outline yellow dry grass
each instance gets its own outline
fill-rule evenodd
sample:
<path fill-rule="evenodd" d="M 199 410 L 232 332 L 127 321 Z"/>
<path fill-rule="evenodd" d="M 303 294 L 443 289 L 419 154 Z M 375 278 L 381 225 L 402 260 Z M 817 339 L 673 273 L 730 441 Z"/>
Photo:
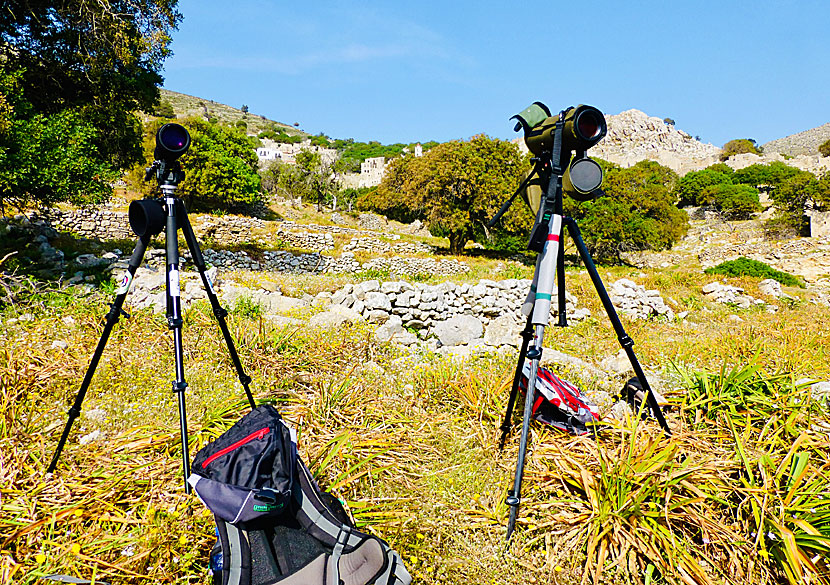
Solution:
<path fill-rule="evenodd" d="M 498 431 L 514 366 L 514 356 L 488 356 L 457 362 L 375 343 L 368 325 L 329 331 L 277 326 L 263 320 L 231 316 L 230 327 L 257 398 L 274 402 L 298 430 L 301 453 L 323 485 L 344 498 L 360 526 L 388 540 L 402 555 L 417 582 L 441 584 L 482 583 L 829 583 L 830 471 L 827 404 L 813 403 L 792 381 L 802 376 L 829 379 L 830 310 L 804 301 L 783 307 L 776 316 L 753 310 L 740 312 L 743 322 L 730 320 L 733 309 L 711 306 L 696 293 L 704 276 L 680 273 L 670 277 L 651 274 L 645 278 L 677 301 L 676 311 L 694 307 L 694 324 L 624 321 L 641 361 L 651 370 L 680 371 L 669 394 L 673 406 L 667 417 L 675 435 L 666 439 L 653 423 L 631 420 L 602 427 L 596 440 L 567 437 L 533 427 L 519 525 L 509 550 L 505 548 L 506 490 L 511 484 L 519 440 L 512 434 L 504 453 L 497 450 Z M 119 583 L 207 583 L 206 563 L 213 536 L 212 520 L 197 500 L 183 493 L 176 405 L 172 391 L 172 339 L 162 318 L 140 310 L 116 327 L 55 475 L 45 471 L 99 334 L 106 298 L 63 291 L 40 291 L 3 310 L 0 332 L 0 582 L 34 584 L 52 572 Z M 191 453 L 227 428 L 248 410 L 211 312 L 197 306 L 187 311 L 184 338 Z M 568 270 L 569 287 L 596 317 L 568 329 L 550 328 L 547 345 L 591 361 L 615 353 L 619 347 L 585 274 Z M 603 274 L 607 283 L 632 272 L 622 267 Z M 715 394 L 726 409 L 701 408 Z M 54 339 L 68 342 L 66 350 L 51 347 Z"/>

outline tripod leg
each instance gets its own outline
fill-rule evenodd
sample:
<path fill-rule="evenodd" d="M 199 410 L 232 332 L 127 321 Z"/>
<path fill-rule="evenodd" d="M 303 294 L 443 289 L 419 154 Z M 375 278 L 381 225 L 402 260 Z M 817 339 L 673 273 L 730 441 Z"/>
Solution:
<path fill-rule="evenodd" d="M 107 315 L 103 332 L 94 352 L 78 393 L 72 406 L 68 412 L 68 419 L 59 441 L 47 472 L 55 472 L 58 460 L 67 440 L 73 422 L 80 414 L 83 401 L 112 330 L 122 314 L 129 317 L 122 308 L 131 283 L 136 272 L 141 263 L 150 238 L 143 237 L 138 239 L 129 263 L 128 268 L 120 287 L 116 292 L 116 297 Z"/>
<path fill-rule="evenodd" d="M 531 367 L 524 407 L 522 428 L 513 488 L 509 493 L 506 502 L 510 508 L 506 540 L 509 541 L 515 529 L 520 503 L 520 498 L 527 447 L 534 397 L 534 392 L 542 350 L 545 325 L 536 325 L 535 339 L 533 348 L 527 353 L 527 357 L 531 359 Z"/>
<path fill-rule="evenodd" d="M 189 494 L 191 489 L 187 481 L 190 471 L 185 392 L 188 385 L 185 380 L 182 335 L 183 320 L 181 310 L 179 255 L 177 233 L 178 229 L 176 197 L 166 196 L 167 214 L 166 230 L 167 300 L 167 313 L 168 327 L 173 331 L 174 341 L 175 374 L 176 378 L 172 385 L 173 391 L 177 394 L 182 452 L 184 483 L 185 493 Z"/>
<path fill-rule="evenodd" d="M 646 378 L 633 349 L 634 342 L 625 331 L 584 242 L 576 221 L 571 218 L 564 219 L 572 239 L 577 247 L 581 258 L 590 276 L 614 330 L 618 337 L 619 343 L 626 353 L 634 371 L 642 386 L 647 398 L 648 403 L 656 419 L 667 435 L 672 434 Z"/>
<path fill-rule="evenodd" d="M 521 333 L 522 342 L 517 365 L 514 376 L 508 403 L 504 419 L 500 428 L 502 432 L 499 443 L 499 450 L 503 449 L 510 427 L 510 423 L 512 419 L 514 407 L 520 384 L 522 371 L 525 359 L 526 359 L 529 342 L 533 336 L 533 327 L 529 316 L 525 328 Z"/>
<path fill-rule="evenodd" d="M 249 387 L 252 378 L 246 374 L 237 353 L 234 342 L 227 325 L 226 319 L 228 312 L 220 304 L 206 273 L 206 265 L 185 209 L 183 204 L 179 200 L 179 213 L 181 229 L 195 265 L 201 277 L 207 295 L 227 346 L 240 382 L 243 387 L 249 403 L 252 409 L 256 408 L 256 404 Z"/>

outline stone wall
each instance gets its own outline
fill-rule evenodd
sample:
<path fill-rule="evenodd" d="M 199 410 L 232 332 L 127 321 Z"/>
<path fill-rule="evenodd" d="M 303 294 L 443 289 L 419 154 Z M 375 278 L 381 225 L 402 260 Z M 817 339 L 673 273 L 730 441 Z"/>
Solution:
<path fill-rule="evenodd" d="M 104 240 L 125 239 L 134 239 L 135 236 L 129 225 L 127 212 L 119 212 L 97 207 L 86 207 L 67 212 L 54 208 L 44 209 L 35 216 L 47 220 L 52 227 L 60 231 L 68 231 L 87 238 Z"/>
<path fill-rule="evenodd" d="M 334 243 L 332 233 L 297 232 L 287 231 L 281 227 L 277 229 L 277 236 L 290 246 L 302 249 L 306 249 L 324 251 L 334 249 Z"/>
<path fill-rule="evenodd" d="M 344 246 L 343 250 L 350 251 L 375 252 L 379 253 L 392 252 L 412 255 L 421 253 L 430 254 L 434 253 L 434 249 L 430 246 L 426 244 L 414 242 L 400 242 L 393 245 L 387 242 L 382 241 L 375 236 L 366 237 L 352 238 L 349 243 Z"/>
<path fill-rule="evenodd" d="M 392 320 L 398 321 L 406 328 L 417 331 L 421 339 L 436 335 L 443 345 L 460 345 L 481 337 L 492 322 L 499 320 L 500 330 L 491 332 L 491 345 L 516 344 L 520 342 L 519 332 L 526 318 L 520 311 L 532 281 L 514 279 L 499 281 L 482 279 L 476 284 L 458 284 L 447 282 L 435 286 L 422 283 L 368 281 L 353 285 L 349 284 L 334 293 L 320 293 L 318 303 L 324 300 L 352 311 L 371 322 L 382 323 Z M 567 312 L 569 319 L 577 321 L 590 316 L 590 310 L 577 308 L 577 298 L 567 292 Z"/>

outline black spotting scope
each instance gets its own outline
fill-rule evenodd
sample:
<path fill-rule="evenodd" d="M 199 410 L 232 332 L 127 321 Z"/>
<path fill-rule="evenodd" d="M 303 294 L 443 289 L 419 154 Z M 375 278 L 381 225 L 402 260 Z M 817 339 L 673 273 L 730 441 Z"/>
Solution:
<path fill-rule="evenodd" d="M 187 152 L 191 143 L 191 139 L 187 129 L 181 125 L 174 123 L 166 123 L 160 127 L 156 134 L 156 145 L 154 151 L 154 159 L 169 163 L 174 161 Z"/>

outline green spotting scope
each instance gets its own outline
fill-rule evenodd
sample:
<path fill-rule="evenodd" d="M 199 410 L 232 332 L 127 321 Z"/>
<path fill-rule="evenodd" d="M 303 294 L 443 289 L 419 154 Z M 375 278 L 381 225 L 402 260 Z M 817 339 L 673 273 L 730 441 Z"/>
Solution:
<path fill-rule="evenodd" d="M 600 141 L 607 134 L 607 126 L 604 115 L 595 107 L 584 105 L 569 108 L 560 114 L 553 116 L 545 105 L 540 102 L 535 102 L 530 106 L 510 119 L 517 119 L 515 130 L 524 129 L 526 146 L 534 155 L 539 156 L 544 152 L 552 152 L 555 126 L 563 115 L 564 126 L 562 136 L 562 146 L 563 158 L 571 151 L 586 151 Z"/>

